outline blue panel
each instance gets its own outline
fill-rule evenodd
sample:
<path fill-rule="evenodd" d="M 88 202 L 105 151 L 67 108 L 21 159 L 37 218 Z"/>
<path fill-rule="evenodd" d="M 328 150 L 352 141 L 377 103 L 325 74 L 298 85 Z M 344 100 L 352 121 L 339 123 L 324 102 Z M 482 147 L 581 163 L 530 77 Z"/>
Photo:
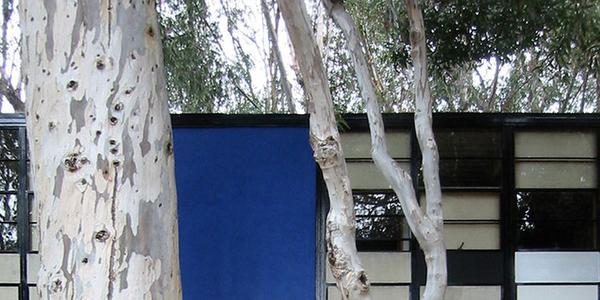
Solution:
<path fill-rule="evenodd" d="M 174 128 L 174 137 L 178 199 L 180 254 L 184 299 L 249 300 L 297 299 L 302 300 L 315 299 L 315 247 L 316 171 L 308 141 L 308 130 L 304 128 Z"/>

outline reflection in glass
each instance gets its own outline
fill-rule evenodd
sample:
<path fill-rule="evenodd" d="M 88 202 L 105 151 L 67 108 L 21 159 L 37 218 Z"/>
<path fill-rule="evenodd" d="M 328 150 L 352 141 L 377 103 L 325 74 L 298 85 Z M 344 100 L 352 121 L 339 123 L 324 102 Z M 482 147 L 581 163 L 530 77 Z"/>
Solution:
<path fill-rule="evenodd" d="M 394 194 L 382 193 L 359 194 L 354 195 L 357 229 L 356 233 L 357 247 L 359 251 L 408 251 L 409 231 L 403 216 L 400 204 L 397 197 Z"/>
<path fill-rule="evenodd" d="M 555 222 L 539 221 L 534 222 L 526 221 L 520 221 L 518 225 L 519 226 L 518 241 L 518 247 L 521 249 L 535 249 L 540 250 L 544 249 L 569 250 L 593 250 L 596 248 L 595 225 L 595 221 L 553 221 Z"/>
<path fill-rule="evenodd" d="M 591 250 L 596 248 L 597 243 L 595 229 L 596 219 L 595 215 L 597 199 L 593 191 L 528 191 L 526 192 L 518 192 L 516 196 L 519 223 L 518 224 L 518 242 L 519 248 L 526 249 L 574 249 Z"/>
<path fill-rule="evenodd" d="M 17 130 L 10 130 L 4 129 L 0 131 L 0 160 L 15 160 L 19 159 L 19 136 Z"/>
<path fill-rule="evenodd" d="M 500 159 L 440 159 L 440 182 L 443 187 L 496 187 L 501 185 L 501 172 L 502 168 Z M 419 173 L 419 185 L 423 187 L 423 180 L 422 169 Z"/>
<path fill-rule="evenodd" d="M 439 154 L 441 158 L 497 158 L 501 157 L 501 138 L 499 132 L 487 131 L 437 131 L 435 136 L 438 147 Z"/>
<path fill-rule="evenodd" d="M 14 161 L 0 161 L 0 192 L 14 191 L 18 190 L 19 185 L 18 174 L 19 167 L 18 162 Z"/>
<path fill-rule="evenodd" d="M 17 216 L 17 196 L 13 194 L 0 194 L 0 222 L 16 222 Z"/>
<path fill-rule="evenodd" d="M 547 220 L 595 220 L 596 200 L 594 191 L 533 191 L 531 192 L 517 192 L 517 206 L 520 220 L 528 221 Z"/>
<path fill-rule="evenodd" d="M 12 224 L 0 223 L 0 251 L 16 251 L 18 246 L 17 237 L 17 228 L 16 224 Z"/>

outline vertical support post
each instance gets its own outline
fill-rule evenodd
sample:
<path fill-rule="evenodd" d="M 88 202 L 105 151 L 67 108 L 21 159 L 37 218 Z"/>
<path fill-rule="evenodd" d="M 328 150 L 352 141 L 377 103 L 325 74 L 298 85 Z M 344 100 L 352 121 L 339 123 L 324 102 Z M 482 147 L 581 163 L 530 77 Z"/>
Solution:
<path fill-rule="evenodd" d="M 414 235 L 411 233 L 410 247 L 411 259 L 411 282 L 409 290 L 410 300 L 420 300 L 420 287 L 422 283 L 421 280 L 423 276 L 425 267 L 421 258 L 420 247 Z M 412 178 L 413 186 L 417 200 L 420 204 L 419 174 L 421 163 L 420 149 L 419 148 L 414 125 L 413 123 L 410 128 L 411 132 L 410 137 L 410 147 L 411 151 L 410 156 L 410 174 Z"/>
<path fill-rule="evenodd" d="M 29 300 L 29 294 L 27 270 L 27 254 L 29 251 L 30 246 L 29 231 L 29 206 L 27 192 L 28 178 L 27 173 L 27 148 L 26 129 L 24 125 L 20 125 L 18 128 L 19 150 L 18 173 L 18 179 L 19 185 L 17 197 L 17 225 L 18 247 L 20 262 L 20 275 L 19 296 L 19 300 Z"/>
<path fill-rule="evenodd" d="M 516 300 L 516 287 L 514 279 L 514 256 L 516 248 L 516 241 L 515 236 L 517 223 L 516 225 L 515 211 L 516 207 L 515 201 L 514 172 L 514 129 L 505 123 L 502 128 L 502 174 L 501 211 L 501 247 L 503 254 L 504 268 L 502 300 Z"/>

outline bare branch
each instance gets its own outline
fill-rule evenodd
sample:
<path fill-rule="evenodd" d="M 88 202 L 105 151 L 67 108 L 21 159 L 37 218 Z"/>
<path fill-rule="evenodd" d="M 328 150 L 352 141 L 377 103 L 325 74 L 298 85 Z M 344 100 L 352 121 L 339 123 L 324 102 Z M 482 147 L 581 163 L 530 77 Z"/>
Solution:
<path fill-rule="evenodd" d="M 327 218 L 326 233 L 329 266 L 344 300 L 364 300 L 371 299 L 370 292 L 370 285 L 357 253 L 355 241 L 355 231 L 356 227 L 353 198 L 346 164 L 340 142 L 340 138 L 335 118 L 332 98 L 323 65 L 322 59 L 309 24 L 309 20 L 302 0 L 277 0 L 283 15 L 305 85 L 305 90 L 308 100 L 308 111 L 310 115 L 311 146 L 313 147 L 315 159 L 321 168 L 330 198 L 330 211 Z"/>
<path fill-rule="evenodd" d="M 6 98 L 8 102 L 13 108 L 15 112 L 25 112 L 25 105 L 20 96 L 18 90 L 14 88 L 11 84 L 4 76 L 0 76 L 0 93 Z"/>

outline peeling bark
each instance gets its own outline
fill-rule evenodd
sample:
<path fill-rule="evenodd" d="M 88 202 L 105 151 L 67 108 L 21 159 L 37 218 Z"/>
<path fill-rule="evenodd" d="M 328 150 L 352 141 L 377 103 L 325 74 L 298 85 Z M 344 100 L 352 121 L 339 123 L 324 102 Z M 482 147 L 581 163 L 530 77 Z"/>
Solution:
<path fill-rule="evenodd" d="M 427 197 L 426 214 L 421 210 L 418 203 L 410 175 L 397 164 L 387 151 L 384 125 L 378 101 L 379 97 L 364 52 L 364 42 L 352 18 L 347 12 L 343 4 L 337 1 L 322 0 L 333 19 L 343 32 L 356 71 L 357 79 L 363 101 L 365 100 L 371 137 L 373 160 L 399 198 L 406 220 L 424 252 L 427 266 L 427 282 L 424 300 L 442 300 L 445 292 L 447 275 L 446 264 L 446 251 L 443 239 L 443 220 L 441 204 L 441 191 L 439 178 L 437 146 L 432 132 L 432 101 L 427 80 L 426 67 L 426 59 L 424 35 L 424 27 L 420 10 L 416 2 L 407 3 L 411 26 L 411 44 L 413 48 L 412 52 L 415 76 L 415 89 L 416 101 L 415 126 L 419 143 L 423 157 L 424 180 Z"/>
<path fill-rule="evenodd" d="M 321 168 L 328 191 L 330 202 L 330 210 L 327 217 L 326 232 L 326 238 L 328 263 L 342 296 L 343 300 L 371 299 L 370 292 L 370 285 L 357 253 L 355 241 L 355 232 L 356 228 L 352 193 L 346 165 L 335 120 L 332 98 L 330 92 L 321 57 L 309 25 L 309 21 L 304 3 L 297 0 L 278 0 L 303 78 L 310 116 L 311 145 L 313 149 L 315 159 Z"/>
<path fill-rule="evenodd" d="M 41 243 L 40 248 L 41 266 L 38 276 L 38 293 L 41 299 L 181 299 L 179 272 L 175 182 L 171 127 L 167 104 L 161 47 L 154 1 L 122 1 L 71 0 L 67 1 L 25 1 L 19 6 L 23 44 L 22 64 L 27 100 L 27 122 L 35 193 L 39 201 Z"/>

